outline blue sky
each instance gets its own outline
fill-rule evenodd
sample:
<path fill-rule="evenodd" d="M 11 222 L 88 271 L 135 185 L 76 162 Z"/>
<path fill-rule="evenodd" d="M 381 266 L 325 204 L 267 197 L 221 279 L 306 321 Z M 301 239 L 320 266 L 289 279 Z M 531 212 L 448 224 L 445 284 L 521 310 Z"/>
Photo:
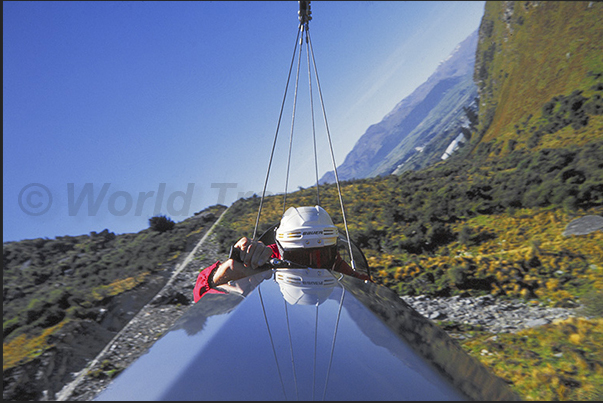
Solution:
<path fill-rule="evenodd" d="M 148 219 L 158 213 L 180 221 L 217 202 L 228 205 L 238 198 L 262 192 L 298 26 L 296 1 L 240 2 L 3 2 L 3 241 L 99 232 L 106 228 L 116 233 L 136 232 L 148 227 Z M 426 80 L 461 41 L 479 27 L 485 2 L 415 2 L 313 1 L 310 33 L 336 159 L 338 166 L 369 126 L 379 122 L 395 105 Z M 304 46 L 296 113 L 289 190 L 312 186 L 315 180 L 310 120 L 307 69 Z M 294 88 L 290 85 L 267 191 L 274 194 L 284 192 Z M 332 168 L 316 84 L 313 76 L 314 105 L 319 154 L 319 177 Z"/>

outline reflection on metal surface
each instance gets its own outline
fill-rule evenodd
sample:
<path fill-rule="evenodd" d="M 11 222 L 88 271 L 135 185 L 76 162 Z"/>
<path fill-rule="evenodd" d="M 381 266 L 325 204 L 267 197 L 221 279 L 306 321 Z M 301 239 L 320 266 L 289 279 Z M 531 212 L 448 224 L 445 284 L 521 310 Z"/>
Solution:
<path fill-rule="evenodd" d="M 325 270 L 305 269 L 271 270 L 231 283 L 228 295 L 211 294 L 205 296 L 179 319 L 174 327 L 149 350 L 120 375 L 96 400 L 467 400 L 513 400 L 517 398 L 500 379 L 493 376 L 483 366 L 463 352 L 444 332 L 410 308 L 394 293 L 386 288 Z"/>
<path fill-rule="evenodd" d="M 275 272 L 275 280 L 278 284 L 283 297 L 289 304 L 293 305 L 297 304 L 304 305 L 318 305 L 325 301 L 332 292 L 337 282 L 337 281 L 329 271 L 324 269 L 277 269 Z"/>

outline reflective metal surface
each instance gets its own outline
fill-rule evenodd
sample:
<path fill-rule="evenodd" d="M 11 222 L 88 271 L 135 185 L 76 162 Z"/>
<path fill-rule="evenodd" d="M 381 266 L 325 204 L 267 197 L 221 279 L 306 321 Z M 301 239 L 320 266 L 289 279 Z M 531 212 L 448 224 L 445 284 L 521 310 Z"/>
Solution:
<path fill-rule="evenodd" d="M 467 400 L 516 400 L 514 396 L 499 378 L 495 378 L 482 366 L 466 354 L 441 330 L 419 315 L 388 289 L 325 270 L 307 269 L 270 270 L 231 284 L 228 294 L 208 294 L 188 310 L 168 333 L 118 377 L 96 400 Z"/>

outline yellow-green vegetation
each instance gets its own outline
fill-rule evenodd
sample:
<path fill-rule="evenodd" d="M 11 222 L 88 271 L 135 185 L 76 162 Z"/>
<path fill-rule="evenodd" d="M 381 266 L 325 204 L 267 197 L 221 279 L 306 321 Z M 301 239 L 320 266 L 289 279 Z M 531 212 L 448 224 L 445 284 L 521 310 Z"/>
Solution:
<path fill-rule="evenodd" d="M 601 401 L 603 397 L 603 360 L 602 356 L 603 336 L 603 319 L 571 318 L 536 328 L 527 329 L 514 334 L 499 334 L 495 335 L 485 332 L 470 332 L 472 337 L 460 342 L 463 348 L 493 370 L 496 375 L 511 382 L 512 387 L 526 400 L 537 400 L 541 401 L 562 400 L 576 401 L 581 400 Z"/>
<path fill-rule="evenodd" d="M 3 342 L 3 370 L 10 368 L 21 362 L 30 360 L 38 356 L 47 349 L 53 345 L 48 342 L 48 337 L 63 327 L 66 323 L 66 321 L 62 321 L 59 323 L 45 329 L 38 335 L 31 335 L 21 334 L 8 342 Z"/>
<path fill-rule="evenodd" d="M 601 207 L 573 211 L 557 206 L 529 208 L 493 208 L 501 212 L 460 217 L 446 205 L 447 198 L 442 198 L 436 207 L 457 218 L 447 218 L 447 224 L 432 219 L 435 212 L 429 210 L 429 204 L 412 215 L 386 197 L 376 197 L 369 200 L 361 194 L 385 194 L 399 192 L 400 188 L 388 189 L 384 185 L 391 185 L 395 178 L 383 178 L 373 182 L 359 181 L 345 184 L 343 190 L 348 197 L 347 213 L 352 240 L 362 248 L 371 266 L 376 281 L 406 295 L 428 294 L 437 296 L 490 294 L 509 298 L 536 299 L 545 304 L 569 307 L 590 291 L 603 289 L 603 232 L 599 231 L 583 236 L 562 236 L 565 226 L 574 218 L 581 215 L 601 214 Z M 252 236 L 259 204 L 258 197 L 235 203 L 223 221 L 218 234 L 222 237 L 224 250 L 241 235 Z M 274 196 L 265 200 L 259 234 L 267 227 L 277 222 L 282 211 L 282 196 Z M 323 190 L 322 204 L 331 214 L 339 228 L 343 230 L 341 217 L 332 186 Z M 305 190 L 288 195 L 289 205 L 313 205 L 312 190 Z M 472 199 L 467 199 L 457 207 L 470 208 Z M 422 182 L 422 187 L 430 187 L 430 182 Z M 394 219 L 396 215 L 413 220 Z M 446 188 L 451 193 L 459 193 L 453 188 Z"/>
<path fill-rule="evenodd" d="M 130 277 L 123 279 L 117 280 L 107 285 L 101 285 L 92 289 L 91 292 L 92 297 L 96 300 L 101 300 L 105 298 L 117 295 L 125 291 L 130 290 L 134 288 L 138 285 L 144 282 L 145 278 L 151 273 L 148 272 L 144 272 L 134 277 Z"/>
<path fill-rule="evenodd" d="M 483 162 L 479 172 L 485 177 L 467 176 L 474 184 L 470 192 L 479 198 L 492 196 L 492 204 L 482 203 L 474 211 L 482 214 L 454 222 L 450 227 L 457 237 L 434 256 L 418 256 L 411 259 L 373 254 L 384 283 L 401 291 L 414 291 L 399 281 L 413 283 L 431 269 L 441 279 L 434 291 L 443 290 L 446 280 L 454 294 L 455 288 L 472 295 L 476 290 L 465 288 L 471 284 L 500 297 L 522 298 L 544 304 L 569 306 L 578 301 L 585 305 L 580 315 L 590 315 L 593 319 L 578 318 L 514 334 L 478 334 L 462 343 L 465 348 L 509 382 L 527 400 L 602 400 L 603 332 L 601 318 L 603 311 L 603 236 L 601 232 L 578 236 L 562 237 L 562 230 L 572 218 L 588 214 L 603 214 L 602 150 L 590 145 L 603 139 L 602 92 L 603 61 L 601 21 L 603 17 L 603 2 L 489 2 L 481 24 L 474 77 L 480 92 L 479 122 L 468 151 Z M 575 146 L 596 151 L 598 162 L 574 167 L 568 151 Z M 521 153 L 535 155 L 531 161 L 511 158 Z M 584 172 L 588 172 L 592 180 L 586 190 Z M 408 263 L 410 269 L 398 263 Z"/>
<path fill-rule="evenodd" d="M 380 254 L 373 250 L 365 250 L 369 263 L 377 270 L 378 281 L 385 285 L 396 289 L 400 294 L 409 295 L 429 293 L 443 295 L 488 293 L 511 298 L 538 299 L 545 303 L 560 306 L 569 305 L 585 293 L 594 288 L 603 289 L 603 232 L 599 231 L 588 235 L 564 237 L 562 233 L 565 226 L 572 218 L 560 210 L 544 210 L 522 209 L 511 214 L 501 214 L 476 217 L 451 226 L 452 231 L 459 234 L 458 239 L 444 247 L 439 254 L 417 256 L 395 253 Z M 486 239 L 479 242 L 479 236 Z"/>
<path fill-rule="evenodd" d="M 183 252 L 192 250 L 204 230 L 213 223 L 224 210 L 226 206 L 213 206 L 206 209 L 204 215 L 187 219 L 179 223 L 175 223 L 166 217 L 154 217 L 149 228 L 138 233 L 117 235 L 107 230 L 87 235 L 58 237 L 54 239 L 36 239 L 5 243 L 3 247 L 4 268 L 3 273 L 4 302 L 3 307 L 3 368 L 7 369 L 31 360 L 53 345 L 51 336 L 71 322 L 96 318 L 100 308 L 106 306 L 112 297 L 130 291 L 154 278 L 165 278 L 165 271 L 171 269 Z"/>

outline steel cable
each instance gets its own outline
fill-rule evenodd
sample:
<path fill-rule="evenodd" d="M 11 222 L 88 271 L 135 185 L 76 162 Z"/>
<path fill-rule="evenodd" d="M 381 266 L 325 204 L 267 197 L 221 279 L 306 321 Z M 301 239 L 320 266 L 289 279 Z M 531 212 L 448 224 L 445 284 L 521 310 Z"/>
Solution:
<path fill-rule="evenodd" d="M 347 222 L 340 185 L 333 149 L 325 108 L 320 84 L 311 39 L 308 30 L 306 30 L 306 35 L 308 39 L 310 51 L 312 55 L 312 59 L 314 67 L 315 76 L 321 104 L 329 145 L 331 157 L 336 183 L 342 214 L 349 250 L 352 269 L 356 270 L 356 266 L 351 244 Z"/>
<path fill-rule="evenodd" d="M 316 187 L 316 192 L 317 202 L 316 204 L 320 206 L 319 181 L 318 158 L 317 154 L 315 125 L 314 114 L 313 100 L 312 85 L 311 75 L 310 58 L 308 40 L 308 27 L 306 27 L 306 49 L 308 68 L 309 93 L 310 101 L 311 116 L 314 152 L 315 167 Z"/>
<path fill-rule="evenodd" d="M 285 184 L 285 190 L 283 200 L 283 209 L 282 214 L 284 215 L 286 208 L 286 201 L 288 190 L 288 185 L 290 170 L 291 155 L 292 149 L 293 137 L 295 120 L 295 116 L 296 110 L 300 68 L 303 38 L 303 33 L 300 41 L 299 55 L 298 60 L 296 76 L 295 86 L 292 115 L 290 136 L 286 175 Z M 303 32 L 303 25 L 301 25 L 300 30 Z"/>
<path fill-rule="evenodd" d="M 301 28 L 302 24 L 300 22 L 300 27 L 298 31 L 296 39 L 292 58 L 289 71 L 286 85 L 282 102 L 275 134 L 271 152 L 267 171 L 266 176 L 259 207 L 254 230 L 253 237 L 254 241 L 256 239 L 259 222 L 263 205 L 272 162 L 276 145 L 277 139 L 283 112 L 292 69 L 295 58 L 297 48 L 297 44 L 300 36 Z"/>

